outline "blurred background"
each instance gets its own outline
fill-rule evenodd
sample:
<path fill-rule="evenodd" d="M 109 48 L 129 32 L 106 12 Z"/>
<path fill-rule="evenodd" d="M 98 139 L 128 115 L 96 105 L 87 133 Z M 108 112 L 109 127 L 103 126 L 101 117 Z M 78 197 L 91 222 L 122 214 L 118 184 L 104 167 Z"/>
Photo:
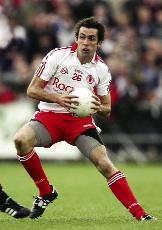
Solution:
<path fill-rule="evenodd" d="M 74 26 L 77 21 L 85 17 L 94 16 L 105 25 L 106 30 L 105 39 L 99 52 L 100 55 L 108 65 L 112 74 L 112 82 L 110 87 L 112 99 L 112 113 L 110 119 L 104 120 L 96 116 L 95 119 L 97 124 L 102 130 L 102 136 L 105 143 L 110 152 L 112 158 L 120 162 L 127 161 L 143 162 L 148 161 L 162 161 L 162 0 L 109 0 L 105 1 L 83 0 L 0 0 L 0 159 L 12 159 L 16 158 L 16 152 L 12 140 L 15 133 L 22 125 L 30 119 L 37 106 L 37 102 L 26 97 L 26 89 L 33 76 L 35 70 L 44 55 L 52 49 L 63 46 L 67 46 L 73 43 L 74 39 Z M 57 144 L 49 149 L 39 148 L 37 150 L 43 159 L 70 160 L 78 160 L 83 158 L 76 148 L 63 142 Z"/>

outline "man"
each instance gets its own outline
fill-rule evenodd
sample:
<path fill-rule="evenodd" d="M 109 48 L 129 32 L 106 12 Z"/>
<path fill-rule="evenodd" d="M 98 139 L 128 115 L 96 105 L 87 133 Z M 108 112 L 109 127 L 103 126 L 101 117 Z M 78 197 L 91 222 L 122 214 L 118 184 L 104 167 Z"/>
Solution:
<path fill-rule="evenodd" d="M 77 146 L 80 151 L 90 160 L 103 175 L 106 179 L 110 188 L 114 194 L 119 200 L 130 212 L 137 220 L 143 220 L 156 219 L 146 213 L 137 201 L 130 188 L 123 173 L 118 170 L 108 158 L 106 149 L 98 133 L 94 122 L 92 116 L 81 118 L 74 117 L 68 111 L 72 106 L 72 102 L 77 102 L 77 97 L 68 94 L 77 87 L 86 87 L 97 94 L 94 97 L 93 110 L 102 116 L 106 117 L 110 114 L 111 106 L 109 88 L 111 77 L 108 67 L 106 65 L 96 53 L 101 44 L 104 39 L 104 27 L 92 17 L 81 20 L 77 24 L 75 30 L 75 44 L 69 47 L 56 49 L 48 53 L 44 58 L 36 71 L 27 91 L 28 96 L 40 101 L 38 108 L 40 109 L 34 115 L 32 120 L 24 126 L 16 133 L 14 141 L 17 150 L 18 158 L 28 173 L 32 178 L 39 190 L 39 195 L 35 200 L 31 211 L 30 218 L 37 218 L 42 215 L 48 204 L 52 202 L 57 198 L 58 194 L 56 190 L 49 182 L 43 169 L 39 158 L 34 148 L 36 146 L 48 147 L 60 141 L 64 140 L 70 144 Z"/>
<path fill-rule="evenodd" d="M 19 204 L 14 200 L 10 197 L 8 195 L 5 191 L 2 190 L 2 186 L 0 184 L 0 211 L 6 213 L 15 218 L 24 218 L 29 216 L 30 212 L 30 210 L 29 209 L 24 207 Z"/>

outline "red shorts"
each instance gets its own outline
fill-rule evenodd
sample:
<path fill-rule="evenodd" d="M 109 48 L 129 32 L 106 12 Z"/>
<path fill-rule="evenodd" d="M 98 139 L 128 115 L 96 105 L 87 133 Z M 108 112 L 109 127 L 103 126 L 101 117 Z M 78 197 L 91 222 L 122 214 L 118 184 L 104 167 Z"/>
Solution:
<path fill-rule="evenodd" d="M 60 141 L 65 141 L 70 144 L 73 145 L 77 137 L 83 132 L 87 130 L 92 128 L 96 128 L 96 126 L 92 117 L 91 116 L 83 118 L 81 118 L 75 117 L 68 113 L 59 113 L 49 112 L 39 111 L 41 112 L 36 112 L 34 115 L 34 119 L 40 121 L 47 129 L 51 136 L 53 142 L 52 144 L 56 143 Z"/>

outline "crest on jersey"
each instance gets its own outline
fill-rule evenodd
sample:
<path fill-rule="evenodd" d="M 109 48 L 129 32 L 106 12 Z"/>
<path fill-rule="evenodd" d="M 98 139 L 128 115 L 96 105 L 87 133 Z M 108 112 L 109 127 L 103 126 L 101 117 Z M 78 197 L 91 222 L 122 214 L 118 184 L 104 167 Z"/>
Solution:
<path fill-rule="evenodd" d="M 91 84 L 95 81 L 93 76 L 92 75 L 88 75 L 86 79 L 89 84 Z"/>
<path fill-rule="evenodd" d="M 64 67 L 59 71 L 63 74 L 68 74 L 68 70 L 67 67 Z"/>

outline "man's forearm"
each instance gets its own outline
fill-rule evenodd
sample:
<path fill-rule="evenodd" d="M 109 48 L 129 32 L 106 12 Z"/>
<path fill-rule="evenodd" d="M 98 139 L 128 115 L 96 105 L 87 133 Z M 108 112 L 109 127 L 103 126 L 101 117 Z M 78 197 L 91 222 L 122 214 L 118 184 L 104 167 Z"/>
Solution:
<path fill-rule="evenodd" d="M 27 90 L 27 95 L 32 98 L 37 100 L 51 103 L 57 103 L 58 101 L 58 99 L 60 95 L 56 93 L 51 93 L 47 92 L 43 89 L 36 89 L 32 90 L 31 88 Z"/>
<path fill-rule="evenodd" d="M 110 116 L 111 111 L 111 107 L 108 105 L 102 105 L 101 104 L 100 109 L 97 113 L 99 115 L 105 118 L 109 116 Z"/>

